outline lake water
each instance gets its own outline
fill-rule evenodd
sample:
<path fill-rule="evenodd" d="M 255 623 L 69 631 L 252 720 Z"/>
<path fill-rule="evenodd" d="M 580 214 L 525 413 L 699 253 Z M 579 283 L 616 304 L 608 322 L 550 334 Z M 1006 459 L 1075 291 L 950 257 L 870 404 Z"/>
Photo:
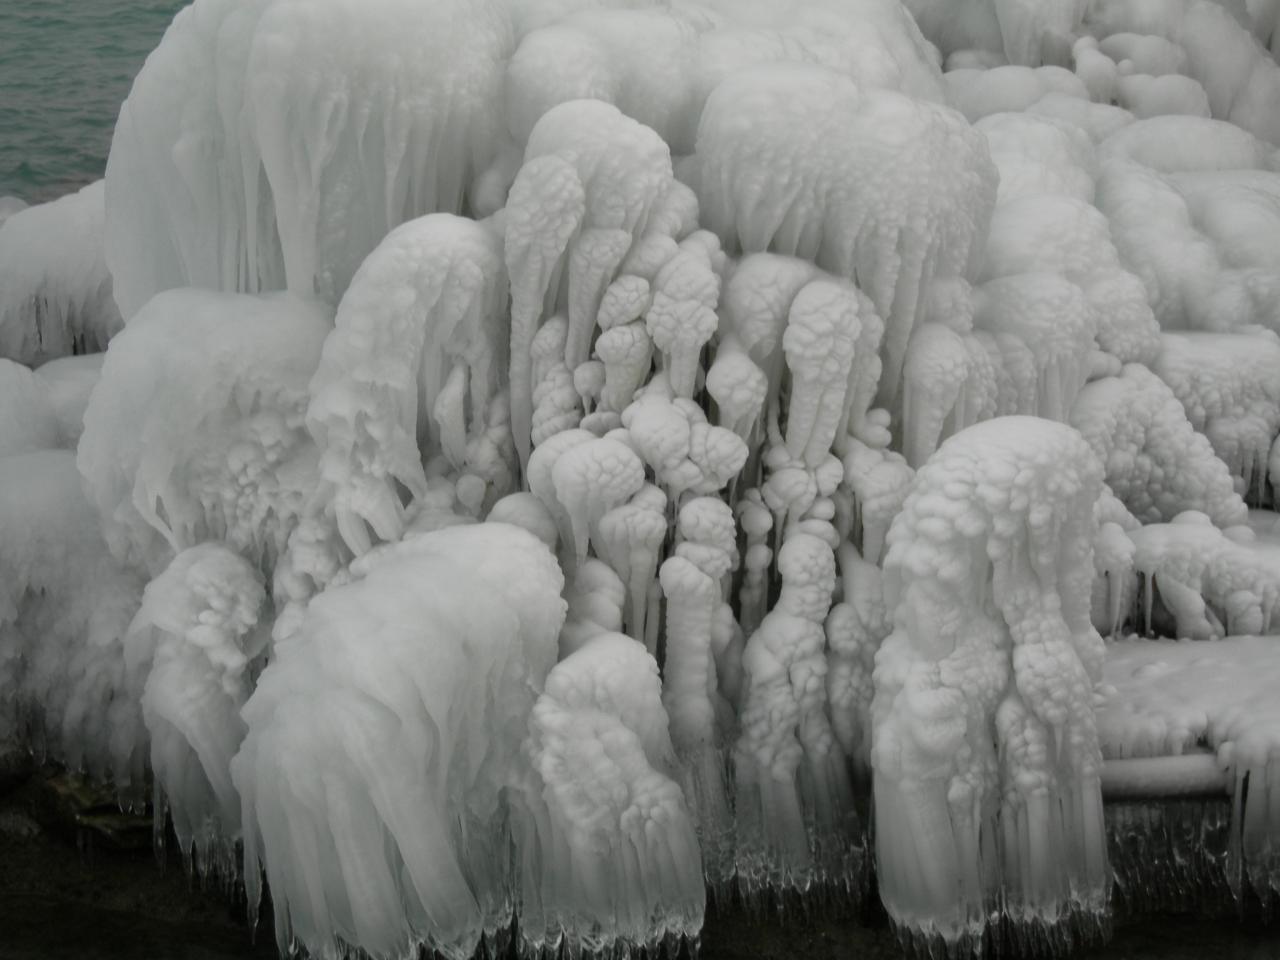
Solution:
<path fill-rule="evenodd" d="M 102 177 L 118 109 L 148 53 L 156 46 L 174 14 L 186 4 L 180 0 L 0 0 L 0 196 L 15 195 L 30 203 L 52 199 Z"/>

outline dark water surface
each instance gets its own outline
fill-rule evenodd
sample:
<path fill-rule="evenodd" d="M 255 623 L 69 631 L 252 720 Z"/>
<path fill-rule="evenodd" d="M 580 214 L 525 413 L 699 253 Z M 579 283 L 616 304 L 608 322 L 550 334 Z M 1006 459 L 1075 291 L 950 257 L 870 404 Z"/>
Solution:
<path fill-rule="evenodd" d="M 176 11 L 186 5 L 182 0 L 0 0 L 0 196 L 15 195 L 30 203 L 52 199 L 102 177 L 118 109 L 147 54 L 155 47 Z"/>

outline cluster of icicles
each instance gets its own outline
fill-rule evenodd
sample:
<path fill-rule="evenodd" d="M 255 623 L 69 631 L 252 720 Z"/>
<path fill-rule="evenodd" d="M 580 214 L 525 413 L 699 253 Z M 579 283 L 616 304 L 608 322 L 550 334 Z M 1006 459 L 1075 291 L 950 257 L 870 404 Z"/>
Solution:
<path fill-rule="evenodd" d="M 0 441 L 0 719 L 136 800 L 146 777 L 196 867 L 241 879 L 254 910 L 269 883 L 279 942 L 322 955 L 409 956 L 423 946 L 460 960 L 516 930 L 528 954 L 674 949 L 700 931 L 707 897 L 856 903 L 871 877 L 906 941 L 927 950 L 980 954 L 992 935 L 1061 952 L 1104 933 L 1109 890 L 1093 700 L 1108 634 L 1158 593 L 1180 636 L 1269 630 L 1280 607 L 1280 579 L 1240 533 L 1247 493 L 1280 463 L 1280 338 L 1256 326 L 1217 338 L 1163 334 L 1233 305 L 1233 326 L 1267 322 L 1265 266 L 1234 264 L 1169 211 L 1215 190 L 1211 172 L 1279 198 L 1274 148 L 1243 129 L 1201 117 L 1180 133 L 1090 98 L 1106 43 L 1081 39 L 1077 67 L 939 71 L 935 54 L 897 0 L 770 4 L 701 2 L 636 10 L 449 0 L 433 33 L 412 2 L 200 0 L 175 23 L 123 109 L 106 185 L 107 250 L 121 314 L 101 319 L 111 347 L 79 393 L 8 363 L 0 384 L 25 413 Z M 34 208 L 4 222 L 0 252 L 57 215 Z M 1180 288 L 1166 274 L 1194 246 L 1200 273 Z M 1234 130 L 1185 162 L 1174 144 Z M 1148 244 L 1144 203 L 1176 223 Z M 7 332 L 15 355 L 50 340 Z M 102 192 L 63 202 L 79 219 Z M 1132 25 L 1109 3 L 1115 35 Z"/>

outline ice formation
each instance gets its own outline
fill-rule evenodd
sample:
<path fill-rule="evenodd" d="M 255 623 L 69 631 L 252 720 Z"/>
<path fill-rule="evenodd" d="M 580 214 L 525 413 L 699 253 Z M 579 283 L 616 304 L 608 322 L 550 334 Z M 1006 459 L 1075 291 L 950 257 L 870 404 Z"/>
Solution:
<path fill-rule="evenodd" d="M 248 731 L 230 769 L 241 798 L 246 888 L 256 910 L 260 864 L 270 885 L 280 947 L 299 941 L 320 952 L 356 945 L 376 956 L 401 956 L 422 943 L 450 957 L 469 958 L 482 938 L 508 926 L 513 905 L 505 791 L 514 775 L 535 699 L 556 659 L 556 639 L 564 617 L 563 576 L 545 545 L 520 528 L 494 523 L 441 530 L 375 550 L 352 565 L 350 580 L 315 597 L 295 635 L 280 644 L 241 713 Z"/>
<path fill-rule="evenodd" d="M 1212 788 L 1237 806 L 1233 863 L 1264 890 L 1280 834 L 1269 793 L 1265 703 L 1252 696 L 1229 718 L 1169 721 L 1157 671 L 1135 666 L 1115 688 L 1151 709 L 1118 727 L 1103 660 L 1128 671 L 1126 630 L 1216 641 L 1176 657 L 1270 662 L 1236 635 L 1280 632 L 1280 522 L 1245 505 L 1273 506 L 1280 483 L 1280 74 L 1275 0 L 670 0 L 197 0 L 177 17 L 122 106 L 104 184 L 40 207 L 0 204 L 0 487 L 0 739 L 19 731 L 45 752 L 108 780 L 132 803 L 151 774 L 159 829 L 169 820 L 195 868 L 243 880 L 256 910 L 266 875 L 282 948 L 392 960 L 425 946 L 458 959 L 517 935 L 524 956 L 676 951 L 695 946 L 706 902 L 848 907 L 869 891 L 872 846 L 880 895 L 908 945 L 960 957 L 996 946 L 1060 953 L 1105 931 L 1109 892 L 1101 798 L 1120 800 L 1149 847 L 1176 812 L 1133 804 Z M 1229 778 L 1202 754 L 1145 767 L 1135 753 L 1171 753 L 1211 739 Z"/>
<path fill-rule="evenodd" d="M 1098 682 L 1104 650 L 1089 618 L 1092 578 L 1092 508 L 1101 491 L 1101 469 L 1082 438 L 1070 428 L 1031 418 L 997 418 L 952 436 L 917 474 L 902 511 L 890 529 L 884 591 L 895 624 L 876 659 L 872 762 L 875 773 L 876 851 L 881 896 L 892 918 L 914 939 L 970 942 L 978 952 L 986 935 L 999 935 L 998 916 L 1009 916 L 1023 936 L 1071 944 L 1101 920 L 1108 905 L 1108 881 L 1100 783 L 1102 764 L 1093 711 L 1093 686 Z"/>
<path fill-rule="evenodd" d="M 170 813 L 182 855 L 189 858 L 195 850 L 201 871 L 235 875 L 234 852 L 225 841 L 239 834 L 240 800 L 231 780 L 230 763 L 247 731 L 239 713 L 252 687 L 254 660 L 263 651 L 267 637 L 258 622 L 266 597 L 259 573 L 240 556 L 218 542 L 205 542 L 181 552 L 147 587 L 125 640 L 125 662 L 134 689 L 142 689 L 141 705 L 150 739 L 150 765 L 156 785 L 155 815 L 162 834 L 164 814 Z"/>
<path fill-rule="evenodd" d="M 664 940 L 673 953 L 682 936 L 696 937 L 701 926 L 705 895 L 696 829 L 675 775 L 675 754 L 668 733 L 656 663 L 640 642 L 619 633 L 601 633 L 554 666 L 529 718 L 529 735 L 524 748 L 529 770 L 516 801 L 516 831 L 524 851 L 519 887 L 522 936 L 538 951 L 566 950 L 568 954 L 647 947 L 656 952 Z"/>
<path fill-rule="evenodd" d="M 0 356 L 33 366 L 54 358 L 103 350 L 122 324 L 104 254 L 104 184 L 100 181 L 52 202 L 16 211 L 0 219 Z"/>
<path fill-rule="evenodd" d="M 323 305 L 284 293 L 257 296 L 213 293 L 191 289 L 168 292 L 151 300 L 116 339 L 102 366 L 101 379 L 91 395 L 76 458 L 113 553 L 123 561 L 157 575 L 179 551 L 211 538 L 223 539 L 269 569 L 280 552 L 314 482 L 317 455 L 303 423 L 309 386 L 332 316 Z"/>
<path fill-rule="evenodd" d="M 180 13 L 140 73 L 118 119 L 107 169 L 107 256 L 121 313 L 131 319 L 156 292 L 184 286 L 248 293 L 284 288 L 336 304 L 360 263 L 392 226 L 419 214 L 479 208 L 479 178 L 498 160 L 501 113 L 495 108 L 513 35 L 504 7 L 495 0 L 437 0 L 429 17 L 411 0 L 370 5 L 350 0 L 243 2 L 235 0 L 199 0 Z"/>

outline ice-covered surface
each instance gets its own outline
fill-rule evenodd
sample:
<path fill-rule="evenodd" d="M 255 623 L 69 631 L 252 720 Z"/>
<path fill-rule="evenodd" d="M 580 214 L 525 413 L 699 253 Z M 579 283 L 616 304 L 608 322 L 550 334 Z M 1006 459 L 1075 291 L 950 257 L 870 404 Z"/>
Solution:
<path fill-rule="evenodd" d="M 111 549 L 122 560 L 154 574 L 163 569 L 177 552 L 210 538 L 225 539 L 255 563 L 271 568 L 315 483 L 317 452 L 303 424 L 309 386 L 332 315 L 324 305 L 285 293 L 257 296 L 177 289 L 154 298 L 113 342 L 90 400 L 76 458 Z"/>
<path fill-rule="evenodd" d="M 0 356 L 32 365 L 67 355 L 101 351 L 123 322 L 112 296 L 112 280 L 104 256 L 104 184 L 101 180 L 55 201 L 15 211 L 0 217 Z"/>
<path fill-rule="evenodd" d="M 1099 741 L 1107 758 L 1178 756 L 1201 746 L 1213 750 L 1232 795 L 1231 840 L 1228 848 L 1227 877 L 1237 897 L 1246 885 L 1265 901 L 1280 891 L 1280 708 L 1275 691 L 1280 688 L 1280 648 L 1274 637 L 1236 636 L 1210 643 L 1128 640 L 1108 645 L 1097 721 Z"/>
<path fill-rule="evenodd" d="M 917 944 L 981 954 L 984 939 L 1007 930 L 1058 951 L 1095 933 L 1106 914 L 1109 890 L 1100 784 L 1102 762 L 1093 716 L 1093 689 L 1100 676 L 1104 645 L 1089 621 L 1093 542 L 1092 508 L 1102 489 L 1101 469 L 1082 438 L 1069 427 L 1026 417 L 990 420 L 951 437 L 917 474 L 905 504 L 890 530 L 884 593 L 895 627 L 877 654 L 872 714 L 877 866 L 881 897 L 895 923 Z"/>

